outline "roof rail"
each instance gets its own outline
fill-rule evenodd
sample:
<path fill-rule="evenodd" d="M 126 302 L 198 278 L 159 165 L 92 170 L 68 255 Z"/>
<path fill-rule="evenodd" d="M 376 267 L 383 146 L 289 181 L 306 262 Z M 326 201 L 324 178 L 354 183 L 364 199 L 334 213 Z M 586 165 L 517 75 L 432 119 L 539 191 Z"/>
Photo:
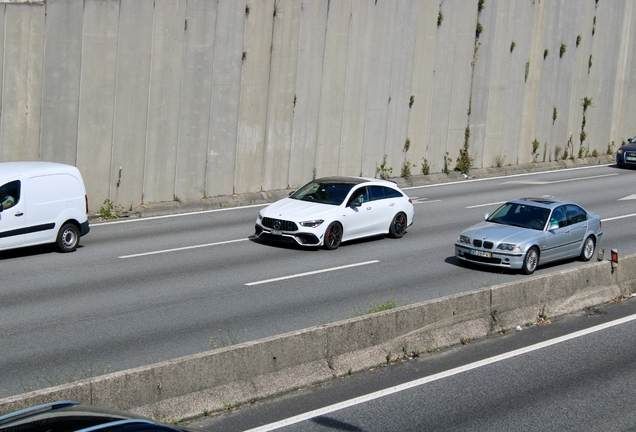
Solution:
<path fill-rule="evenodd" d="M 39 405 L 14 412 L 1 416 L 0 417 L 0 425 L 12 421 L 38 414 L 47 411 L 51 411 L 56 409 L 63 408 L 69 406 L 79 405 L 79 402 L 71 401 L 58 401 L 40 405 Z"/>

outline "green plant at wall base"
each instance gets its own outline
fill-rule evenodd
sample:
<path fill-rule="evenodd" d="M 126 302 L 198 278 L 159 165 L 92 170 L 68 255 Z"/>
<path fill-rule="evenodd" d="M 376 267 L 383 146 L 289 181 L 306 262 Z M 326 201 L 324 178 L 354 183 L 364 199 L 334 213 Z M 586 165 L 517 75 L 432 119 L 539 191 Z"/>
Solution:
<path fill-rule="evenodd" d="M 174 202 L 178 202 L 181 203 L 181 199 L 176 195 L 173 195 L 173 200 Z"/>
<path fill-rule="evenodd" d="M 599 156 L 598 150 L 597 149 L 593 149 L 592 153 L 590 154 L 594 157 L 598 158 Z"/>
<path fill-rule="evenodd" d="M 543 151 L 543 162 L 547 161 L 546 160 L 547 153 L 548 149 L 548 143 L 546 142 L 544 142 Z"/>
<path fill-rule="evenodd" d="M 456 162 L 455 171 L 461 171 L 464 175 L 468 173 L 473 164 L 473 160 L 470 156 L 468 151 L 469 147 L 470 132 L 470 128 L 467 126 L 465 129 L 464 145 L 462 149 L 460 149 L 460 153 L 458 157 Z"/>
<path fill-rule="evenodd" d="M 607 147 L 606 154 L 607 155 L 613 155 L 615 147 L 615 142 L 613 141 L 612 140 L 610 144 L 609 142 Z"/>
<path fill-rule="evenodd" d="M 496 155 L 494 159 L 496 167 L 501 168 L 505 165 L 505 155 Z"/>
<path fill-rule="evenodd" d="M 426 158 L 422 158 L 421 169 L 421 174 L 424 175 L 428 175 L 430 172 L 430 166 L 429 162 Z"/>
<path fill-rule="evenodd" d="M 461 339 L 460 337 L 460 342 L 462 345 L 466 345 L 470 343 L 470 339 L 462 337 Z"/>
<path fill-rule="evenodd" d="M 98 212 L 98 216 L 107 219 L 115 218 L 119 217 L 123 210 L 123 206 L 116 204 L 109 199 L 104 199 L 103 203 Z"/>
<path fill-rule="evenodd" d="M 448 150 L 446 153 L 445 151 L 444 164 L 444 170 L 443 168 L 444 173 L 448 175 L 450 172 L 450 165 L 452 162 L 452 158 L 450 158 Z"/>
<path fill-rule="evenodd" d="M 512 41 L 510 47 L 510 52 L 512 53 L 514 49 L 516 46 L 516 45 L 515 41 Z"/>
<path fill-rule="evenodd" d="M 557 109 L 554 105 L 553 110 L 553 116 L 552 114 L 553 126 L 557 118 Z"/>
<path fill-rule="evenodd" d="M 403 162 L 401 169 L 401 177 L 407 179 L 411 176 L 411 164 L 407 158 Z"/>
<path fill-rule="evenodd" d="M 533 161 L 534 163 L 538 162 L 538 149 L 540 145 L 539 141 L 537 139 L 534 139 L 533 143 L 532 141 L 532 151 Z"/>
<path fill-rule="evenodd" d="M 563 158 L 564 160 L 568 158 L 569 156 L 569 152 L 567 148 L 567 146 L 563 153 Z"/>
<path fill-rule="evenodd" d="M 562 58 L 566 51 L 567 45 L 563 43 L 561 43 L 560 48 L 560 53 L 559 51 L 560 57 L 561 58 Z"/>
<path fill-rule="evenodd" d="M 438 27 L 441 26 L 442 21 L 443 23 L 444 15 L 441 9 L 440 9 L 438 13 L 437 24 Z"/>
<path fill-rule="evenodd" d="M 219 329 L 210 337 L 209 341 L 209 345 L 211 349 L 218 349 L 234 345 L 241 343 L 241 339 L 237 336 L 228 331 L 226 331 L 224 335 L 219 335 L 222 331 Z"/>
<path fill-rule="evenodd" d="M 478 22 L 476 26 L 476 33 L 475 31 L 476 39 L 477 37 L 478 39 L 483 31 L 483 25 L 480 23 L 482 22 Z"/>
<path fill-rule="evenodd" d="M 368 308 L 359 309 L 352 314 L 352 317 L 355 317 L 367 315 L 384 311 L 396 308 L 400 306 L 395 299 L 388 299 L 381 302 L 376 302 L 372 303 Z"/>
<path fill-rule="evenodd" d="M 393 168 L 388 166 L 387 161 L 387 154 L 385 154 L 382 162 L 379 167 L 376 164 L 376 175 L 379 175 L 381 179 L 387 180 L 389 177 L 392 172 Z"/>
<path fill-rule="evenodd" d="M 585 157 L 586 150 L 585 147 L 581 146 L 579 149 L 578 154 L 578 158 L 582 158 Z"/>
<path fill-rule="evenodd" d="M 577 48 L 580 44 L 582 37 L 581 39 L 581 35 L 577 35 L 576 42 L 576 46 Z"/>

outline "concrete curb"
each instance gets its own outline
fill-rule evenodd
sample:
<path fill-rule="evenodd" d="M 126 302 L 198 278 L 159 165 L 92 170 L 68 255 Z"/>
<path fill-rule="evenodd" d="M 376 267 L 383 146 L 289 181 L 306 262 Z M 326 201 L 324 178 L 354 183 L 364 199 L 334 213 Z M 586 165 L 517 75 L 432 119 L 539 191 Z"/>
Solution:
<path fill-rule="evenodd" d="M 554 317 L 606 302 L 636 290 L 636 255 L 622 258 L 619 266 L 613 273 L 609 261 L 593 263 L 543 276 L 524 278 L 518 281 L 402 307 L 396 309 L 319 326 L 85 380 L 15 396 L 0 400 L 0 414 L 55 400 L 74 400 L 84 403 L 127 410 L 165 421 L 171 421 L 200 416 L 205 411 L 212 412 L 225 409 L 229 405 L 240 404 L 282 393 L 386 363 L 388 358 L 458 344 L 461 338 L 476 339 L 498 331 L 532 323 L 542 314 Z"/>

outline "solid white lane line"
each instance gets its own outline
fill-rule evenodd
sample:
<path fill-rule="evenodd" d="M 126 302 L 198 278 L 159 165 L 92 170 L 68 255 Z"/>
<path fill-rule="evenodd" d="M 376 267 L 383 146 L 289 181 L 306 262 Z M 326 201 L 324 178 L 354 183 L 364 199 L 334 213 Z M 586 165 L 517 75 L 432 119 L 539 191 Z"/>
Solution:
<path fill-rule="evenodd" d="M 252 429 L 246 432 L 257 432 L 269 431 L 324 415 L 402 391 L 468 371 L 528 353 L 580 337 L 635 320 L 636 315 L 631 315 L 626 317 L 556 338 L 475 362 L 426 377 L 345 401 L 273 423 Z"/>
<path fill-rule="evenodd" d="M 257 204 L 233 207 L 222 208 L 218 209 L 196 211 L 192 212 L 172 214 L 166 215 L 156 216 L 142 217 L 131 219 L 123 219 L 114 221 L 104 222 L 99 222 L 91 223 L 91 228 L 98 226 L 103 226 L 117 224 L 146 221 L 158 219 L 171 218 L 196 215 L 210 213 L 239 210 L 249 208 L 262 207 L 272 204 L 270 203 L 264 203 L 262 204 Z"/>
<path fill-rule="evenodd" d="M 284 280 L 312 275 L 345 269 L 360 266 L 367 265 L 379 262 L 379 260 L 373 260 L 364 262 L 352 264 L 330 268 L 302 273 L 286 276 L 264 280 L 254 282 L 246 283 L 245 286 L 251 286 Z"/>
<path fill-rule="evenodd" d="M 502 202 L 498 202 L 483 204 L 476 205 L 470 206 L 465 207 L 467 208 L 476 208 L 489 206 L 500 205 L 505 203 L 507 201 L 500 201 Z"/>
<path fill-rule="evenodd" d="M 424 188 L 437 187 L 452 185 L 456 185 L 460 183 L 475 182 L 503 179 L 536 175 L 557 172 L 571 171 L 585 169 L 595 168 L 603 166 L 610 166 L 614 164 L 601 164 L 599 165 L 586 166 L 582 167 L 568 168 L 560 170 L 552 170 L 536 172 L 515 174 L 503 176 L 489 177 L 480 178 L 474 179 L 464 179 L 456 181 L 417 186 L 415 186 L 400 188 L 403 190 L 420 189 Z"/>
<path fill-rule="evenodd" d="M 541 185 L 562 183 L 569 182 L 584 180 L 600 178 L 604 177 L 617 176 L 617 173 L 613 173 L 609 174 L 605 174 L 595 176 L 581 177 L 571 179 L 567 179 L 550 181 L 511 181 L 500 183 L 503 184 L 530 184 Z"/>
<path fill-rule="evenodd" d="M 636 216 L 636 214 L 627 214 L 629 215 L 618 216 L 610 218 L 602 218 L 602 222 L 605 222 L 615 220 L 632 217 Z"/>
<path fill-rule="evenodd" d="M 233 240 L 197 245 L 189 246 L 177 248 L 161 250 L 129 255 L 121 256 L 117 257 L 123 259 L 144 256 L 159 254 L 178 251 L 201 248 L 234 243 L 245 241 L 249 240 L 249 238 L 243 238 L 239 239 Z"/>

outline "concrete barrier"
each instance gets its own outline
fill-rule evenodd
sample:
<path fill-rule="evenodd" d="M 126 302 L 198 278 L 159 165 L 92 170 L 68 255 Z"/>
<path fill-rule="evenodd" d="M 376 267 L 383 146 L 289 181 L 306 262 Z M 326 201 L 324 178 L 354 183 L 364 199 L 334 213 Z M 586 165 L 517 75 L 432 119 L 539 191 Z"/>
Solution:
<path fill-rule="evenodd" d="M 610 261 L 596 262 L 546 275 L 523 278 L 518 281 L 410 305 L 378 313 L 327 324 L 124 371 L 10 397 L 0 400 L 0 414 L 55 400 L 74 400 L 84 403 L 127 410 L 166 421 L 195 417 L 231 406 L 282 393 L 379 365 L 408 354 L 458 344 L 462 338 L 475 339 L 501 330 L 534 323 L 539 316 L 555 317 L 601 304 L 636 290 L 636 254 L 621 259 L 617 269 L 612 271 Z"/>

